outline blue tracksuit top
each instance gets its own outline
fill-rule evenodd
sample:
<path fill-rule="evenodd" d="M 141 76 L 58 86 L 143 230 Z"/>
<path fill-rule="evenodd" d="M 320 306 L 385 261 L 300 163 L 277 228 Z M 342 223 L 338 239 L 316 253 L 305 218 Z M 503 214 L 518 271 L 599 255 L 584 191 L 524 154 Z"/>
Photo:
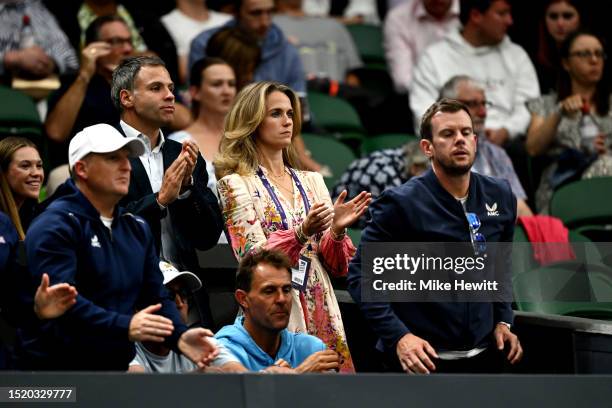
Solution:
<path fill-rule="evenodd" d="M 25 242 L 29 269 L 33 282 L 40 282 L 43 271 L 49 274 L 51 284 L 66 282 L 76 287 L 78 291 L 77 303 L 62 316 L 47 322 L 42 322 L 35 328 L 24 329 L 21 334 L 20 352 L 25 365 L 34 368 L 53 369 L 126 370 L 135 353 L 134 344 L 128 340 L 129 323 L 136 310 L 158 303 L 163 303 L 159 313 L 173 321 L 174 333 L 165 340 L 174 350 L 181 334 L 186 330 L 169 292 L 165 289 L 153 238 L 148 225 L 143 219 L 116 207 L 110 232 L 104 225 L 98 212 L 77 188 L 72 180 L 68 180 L 53 197 L 52 203 L 31 223 Z M 36 287 L 26 288 L 31 300 Z"/>
<path fill-rule="evenodd" d="M 501 321 L 512 323 L 513 314 L 509 303 L 463 302 L 398 303 L 361 302 L 361 249 L 363 242 L 470 242 L 469 227 L 462 204 L 442 187 L 433 170 L 429 169 L 419 177 L 414 177 L 400 186 L 386 190 L 370 207 L 372 219 L 363 231 L 358 251 L 349 266 L 348 279 L 348 290 L 386 349 L 393 351 L 398 340 L 410 332 L 426 340 L 435 348 L 441 350 L 466 350 L 491 344 L 494 326 Z M 469 190 L 466 206 L 467 211 L 476 213 L 482 222 L 479 232 L 485 235 L 487 242 L 512 242 L 516 217 L 516 200 L 507 181 L 471 172 Z M 492 207 L 496 203 L 497 215 L 489 215 L 486 206 Z"/>

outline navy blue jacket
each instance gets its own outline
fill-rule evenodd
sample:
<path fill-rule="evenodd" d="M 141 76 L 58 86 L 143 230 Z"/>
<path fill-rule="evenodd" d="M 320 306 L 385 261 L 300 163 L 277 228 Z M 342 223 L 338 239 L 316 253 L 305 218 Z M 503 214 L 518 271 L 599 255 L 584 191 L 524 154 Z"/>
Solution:
<path fill-rule="evenodd" d="M 110 232 L 101 221 L 99 213 L 76 187 L 72 180 L 68 180 L 53 197 L 53 201 L 31 224 L 26 240 L 26 249 L 29 269 L 33 282 L 40 282 L 43 271 L 49 274 L 51 284 L 66 282 L 76 287 L 78 291 L 77 303 L 61 317 L 45 322 L 40 322 L 35 328 L 23 328 L 20 337 L 20 360 L 22 368 L 47 369 L 126 370 L 135 353 L 134 344 L 128 340 L 129 323 L 136 310 L 157 303 L 163 303 L 160 313 L 173 321 L 174 333 L 166 339 L 167 344 L 176 349 L 177 340 L 186 329 L 170 295 L 164 286 L 157 253 L 149 227 L 143 219 L 116 207 Z M 32 300 L 36 287 L 25 288 Z"/>
<path fill-rule="evenodd" d="M 347 279 L 349 292 L 386 349 L 393 350 L 401 337 L 410 332 L 426 340 L 435 348 L 441 350 L 468 350 L 478 346 L 486 346 L 493 340 L 491 335 L 496 323 L 501 321 L 512 323 L 512 312 L 510 303 L 475 303 L 461 302 L 401 303 L 361 302 L 361 251 L 363 242 L 470 242 L 469 226 L 461 203 L 442 187 L 433 171 L 429 169 L 423 175 L 411 179 L 402 185 L 385 191 L 370 207 L 372 219 L 363 231 L 358 251 L 350 265 Z M 487 242 L 512 242 L 516 217 L 516 200 L 507 181 L 471 173 L 468 198 L 466 205 L 467 211 L 476 213 L 483 224 L 478 231 L 485 235 Z M 498 216 L 489 216 L 485 204 L 491 206 L 497 202 Z"/>
<path fill-rule="evenodd" d="M 4 315 L 7 311 L 10 305 L 10 296 L 14 291 L 15 274 L 17 269 L 17 250 L 19 239 L 14 225 L 9 217 L 0 211 L 0 282 L 3 282 L 0 286 L 0 310 Z"/>

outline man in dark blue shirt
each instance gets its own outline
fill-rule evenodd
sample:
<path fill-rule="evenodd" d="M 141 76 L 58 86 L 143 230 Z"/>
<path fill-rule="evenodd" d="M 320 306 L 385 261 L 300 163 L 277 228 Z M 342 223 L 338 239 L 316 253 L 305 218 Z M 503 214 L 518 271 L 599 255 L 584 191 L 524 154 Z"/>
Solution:
<path fill-rule="evenodd" d="M 362 301 L 362 252 L 364 243 L 375 242 L 474 242 L 480 239 L 490 242 L 512 242 L 516 216 L 517 201 L 507 182 L 470 172 L 475 159 L 477 140 L 468 108 L 460 102 L 444 98 L 430 107 L 422 119 L 420 147 L 433 165 L 421 176 L 412 178 L 405 184 L 385 191 L 370 207 L 372 219 L 363 232 L 360 248 L 349 267 L 348 289 L 386 351 L 395 354 L 405 372 L 426 373 L 435 371 L 486 372 L 501 369 L 499 350 L 509 343 L 508 360 L 512 363 L 518 362 L 523 354 L 517 336 L 510 331 L 513 313 L 509 302 L 415 302 L 393 303 Z M 479 217 L 477 234 L 470 222 L 468 214 Z"/>

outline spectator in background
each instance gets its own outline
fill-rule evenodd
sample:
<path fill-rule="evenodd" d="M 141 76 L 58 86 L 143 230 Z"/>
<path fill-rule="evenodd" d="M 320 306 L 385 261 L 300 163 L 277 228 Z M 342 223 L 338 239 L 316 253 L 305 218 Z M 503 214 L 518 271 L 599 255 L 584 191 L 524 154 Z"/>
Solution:
<path fill-rule="evenodd" d="M 307 15 L 318 17 L 334 17 L 344 24 L 361 24 L 365 23 L 372 24 L 379 24 L 380 20 L 378 16 L 377 6 L 375 0 L 348 0 L 344 2 L 332 0 L 304 0 L 304 10 Z"/>
<path fill-rule="evenodd" d="M 33 218 L 44 180 L 43 164 L 38 150 L 34 143 L 27 139 L 20 137 L 8 137 L 0 141 L 0 170 L 4 177 L 0 185 L 0 210 L 11 218 L 20 240 L 24 239 L 27 230 Z"/>
<path fill-rule="evenodd" d="M 274 23 L 281 28 L 287 39 L 298 49 L 306 75 L 309 79 L 318 77 L 325 78 L 340 82 L 345 82 L 348 74 L 352 69 L 361 67 L 363 65 L 351 36 L 344 26 L 328 16 L 308 16 L 303 9 L 303 0 L 276 0 L 276 13 L 273 19 Z"/>
<path fill-rule="evenodd" d="M 205 160 L 208 177 L 207 187 L 217 196 L 217 181 L 213 165 L 213 161 L 219 150 L 219 145 L 223 135 L 223 128 L 224 122 L 236 95 L 236 77 L 232 68 L 223 59 L 208 57 L 196 62 L 192 68 L 190 78 L 191 84 L 189 90 L 191 97 L 195 120 L 187 129 L 171 134 L 168 139 L 181 143 L 185 140 L 193 140 L 197 145 L 201 154 Z M 219 243 L 228 243 L 223 231 L 219 238 Z"/>
<path fill-rule="evenodd" d="M 511 42 L 506 34 L 509 26 L 513 23 L 509 0 L 460 0 L 460 18 L 464 28 L 450 31 L 443 40 L 427 48 L 417 64 L 410 89 L 410 104 L 416 123 L 420 123 L 420 118 L 430 104 L 435 101 L 443 84 L 455 75 L 468 75 L 484 85 L 487 98 L 493 104 L 488 112 L 485 133 L 488 139 L 499 146 L 525 132 L 529 123 L 529 114 L 524 103 L 529 99 L 539 96 L 539 87 L 534 67 L 526 52 L 519 46 Z"/>
<path fill-rule="evenodd" d="M 18 76 L 37 79 L 46 77 L 54 73 L 63 74 L 76 71 L 78 67 L 78 59 L 66 35 L 60 28 L 56 20 L 40 0 L 16 0 L 0 2 L 0 83 L 3 77 Z M 26 38 L 29 28 L 34 37 Z M 10 86 L 10 82 L 5 83 Z"/>
<path fill-rule="evenodd" d="M 198 370 L 198 366 L 185 356 L 174 351 L 164 343 L 146 341 L 135 343 L 136 355 L 129 367 L 129 372 L 166 373 L 182 373 Z M 202 287 L 200 279 L 194 274 L 188 271 L 179 272 L 174 266 L 162 260 L 159 265 L 163 275 L 163 283 L 173 298 L 177 309 L 184 324 L 188 325 L 188 319 L 190 307 L 189 303 L 194 293 Z M 237 358 L 230 354 L 224 346 L 221 345 L 212 337 L 207 340 L 219 348 L 219 353 L 211 363 L 212 366 L 222 366 L 231 362 L 238 362 Z M 208 371 L 212 368 L 209 366 L 200 371 Z"/>
<path fill-rule="evenodd" d="M 134 57 L 123 61 L 113 73 L 112 90 L 112 99 L 121 116 L 120 129 L 129 138 L 138 138 L 147 147 L 141 157 L 131 159 L 131 181 L 128 192 L 122 199 L 122 204 L 127 210 L 144 218 L 151 228 L 159 255 L 164 259 L 185 270 L 199 271 L 199 264 L 196 250 L 207 250 L 215 245 L 223 228 L 223 222 L 217 198 L 207 186 L 208 180 L 206 165 L 194 140 L 185 140 L 182 144 L 166 138 L 160 128 L 166 126 L 174 119 L 174 85 L 162 60 L 156 57 Z M 206 298 L 202 304 L 203 324 L 207 327 L 213 327 L 212 315 Z"/>
<path fill-rule="evenodd" d="M 272 14 L 274 7 L 274 0 L 237 0 L 236 5 L 235 19 L 227 23 L 224 27 L 238 26 L 259 42 L 261 49 L 261 60 L 255 72 L 254 80 L 273 80 L 283 83 L 297 91 L 300 95 L 305 96 L 306 88 L 305 76 L 297 50 L 287 40 L 278 26 L 272 23 Z M 206 48 L 211 36 L 219 29 L 212 29 L 200 33 L 191 43 L 189 62 L 189 68 L 198 60 L 206 56 Z"/>
<path fill-rule="evenodd" d="M 362 191 L 367 191 L 371 193 L 373 199 L 377 198 L 382 192 L 388 188 L 399 186 L 407 181 L 412 177 L 419 175 L 429 167 L 429 160 L 421 151 L 417 141 L 411 141 L 400 147 L 375 151 L 365 157 L 355 160 L 340 177 L 331 194 L 332 199 L 336 199 L 345 189 L 348 193 L 346 199 L 351 199 L 356 196 Z M 354 228 L 364 229 L 369 216 L 367 211 L 354 226 Z"/>
<path fill-rule="evenodd" d="M 208 9 L 204 0 L 176 0 L 176 8 L 161 18 L 162 22 L 171 36 L 176 46 L 178 55 L 179 73 L 180 84 L 187 83 L 188 67 L 188 60 L 189 48 L 192 40 L 201 32 L 223 25 L 232 18 L 229 14 L 223 13 Z"/>
<path fill-rule="evenodd" d="M 264 248 L 277 249 L 287 254 L 294 266 L 309 264 L 305 269 L 309 272 L 299 280 L 300 289 L 292 291 L 292 316 L 288 330 L 312 334 L 322 339 L 328 347 L 340 354 L 341 371 L 350 372 L 354 370 L 338 305 L 329 275 L 343 276 L 355 249 L 345 230 L 364 213 L 370 201 L 369 193 L 363 192 L 350 201 L 345 201 L 346 193 L 342 194 L 333 205 L 321 174 L 296 170 L 293 140 L 300 133 L 301 117 L 297 95 L 285 85 L 265 81 L 249 85 L 241 91 L 228 115 L 219 154 L 214 162 L 218 180 L 218 188 L 229 238 L 236 257 L 241 259 L 252 251 Z"/>
<path fill-rule="evenodd" d="M 146 149 L 140 140 L 124 137 L 110 125 L 100 124 L 86 128 L 71 140 L 69 151 L 69 164 L 74 178 L 63 184 L 45 210 L 33 223 L 26 239 L 26 250 L 30 275 L 35 280 L 47 272 L 52 283 L 63 282 L 75 285 L 79 293 L 75 305 L 58 318 L 23 330 L 20 339 L 20 367 L 26 369 L 65 370 L 126 370 L 135 354 L 133 341 L 150 341 L 163 342 L 188 356 L 202 368 L 216 355 L 216 347 L 205 338 L 213 333 L 202 328 L 187 330 L 163 285 L 153 238 L 146 222 L 117 206 L 118 201 L 127 193 L 130 182 L 130 163 L 127 157 L 138 157 Z M 33 297 L 34 289 L 22 286 L 22 291 Z"/>
<path fill-rule="evenodd" d="M 227 363 L 223 368 L 238 372 L 251 371 L 259 371 L 271 373 L 291 373 L 324 372 L 339 369 L 338 354 L 332 350 L 326 350 L 326 346 L 319 338 L 303 333 L 293 333 L 287 330 L 292 310 L 291 305 L 292 300 L 291 263 L 285 255 L 277 251 L 263 250 L 257 253 L 245 256 L 240 263 L 236 279 L 235 297 L 244 315 L 238 317 L 233 325 L 222 328 L 215 337 L 237 357 L 239 361 L 234 363 Z"/>
<path fill-rule="evenodd" d="M 610 152 L 610 134 L 612 134 L 611 95 L 608 80 L 604 66 L 607 55 L 602 40 L 593 34 L 585 31 L 576 31 L 569 35 L 560 49 L 562 69 L 558 90 L 528 102 L 532 120 L 527 133 L 526 148 L 530 156 L 549 155 L 553 161 L 542 173 L 540 184 L 536 194 L 536 204 L 538 212 L 548 213 L 548 206 L 554 190 L 565 182 L 577 179 L 612 175 L 612 156 Z"/>
<path fill-rule="evenodd" d="M 88 27 L 86 34 L 86 46 L 81 53 L 81 67 L 77 76 L 64 79 L 62 87 L 49 98 L 49 112 L 45 121 L 45 130 L 51 142 L 49 148 L 50 168 L 58 167 L 65 163 L 68 143 L 74 134 L 86 127 L 99 123 L 105 123 L 115 126 L 119 124 L 119 112 L 113 104 L 111 97 L 111 83 L 113 70 L 125 59 L 135 54 L 128 26 L 120 16 L 108 15 L 94 20 Z M 175 129 L 187 126 L 191 120 L 191 115 L 187 108 L 180 104 L 176 104 L 176 113 L 168 127 Z M 49 179 L 51 192 L 68 177 L 68 167 L 64 166 L 51 173 Z"/>
<path fill-rule="evenodd" d="M 64 0 L 60 1 L 46 0 L 47 6 L 56 17 L 61 27 L 71 40 L 75 49 L 80 49 L 84 48 L 87 28 L 96 19 L 103 16 L 116 15 L 124 20 L 128 28 L 134 50 L 138 53 L 152 52 L 164 60 L 174 81 L 178 81 L 178 60 L 176 48 L 172 38 L 164 26 L 156 13 L 155 7 L 146 7 L 140 2 L 129 1 L 121 2 L 114 0 Z"/>
<path fill-rule="evenodd" d="M 412 81 L 414 68 L 417 64 L 418 59 L 429 45 L 441 40 L 449 31 L 459 29 L 459 0 L 412 0 L 399 5 L 388 13 L 384 22 L 384 43 L 386 60 L 397 92 L 406 94 Z"/>
<path fill-rule="evenodd" d="M 210 57 L 219 58 L 227 62 L 234 72 L 236 77 L 236 87 L 238 91 L 247 85 L 253 82 L 256 70 L 261 61 L 261 49 L 256 39 L 247 32 L 236 26 L 224 26 L 213 34 L 207 44 L 206 49 L 206 55 Z"/>
<path fill-rule="evenodd" d="M 556 89 L 561 67 L 561 60 L 559 52 L 561 45 L 569 35 L 580 27 L 581 23 L 581 16 L 579 10 L 579 0 L 548 0 L 545 7 L 543 19 L 539 24 L 538 33 L 538 46 L 535 60 L 540 88 L 544 95 Z"/>

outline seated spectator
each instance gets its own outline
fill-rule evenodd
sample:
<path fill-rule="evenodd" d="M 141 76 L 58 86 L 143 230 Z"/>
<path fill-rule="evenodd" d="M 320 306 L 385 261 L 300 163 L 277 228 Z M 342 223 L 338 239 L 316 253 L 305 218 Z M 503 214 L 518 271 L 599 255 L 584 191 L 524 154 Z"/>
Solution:
<path fill-rule="evenodd" d="M 128 26 L 120 16 L 108 15 L 97 19 L 90 24 L 86 32 L 86 46 L 81 53 L 82 57 L 81 67 L 77 76 L 65 79 L 61 88 L 49 98 L 48 114 L 44 124 L 46 133 L 51 141 L 49 148 L 50 168 L 54 168 L 65 163 L 68 143 L 74 134 L 86 127 L 99 123 L 105 123 L 115 126 L 119 124 L 119 112 L 114 106 L 110 97 L 111 89 L 112 72 L 124 59 L 134 55 L 131 35 Z M 183 106 L 178 104 L 174 120 L 169 126 L 173 128 L 181 128 L 187 125 L 191 119 L 190 112 Z M 64 167 L 58 183 L 54 183 L 53 189 L 67 178 L 67 171 Z"/>
<path fill-rule="evenodd" d="M 173 79 L 178 82 L 178 63 L 176 47 L 170 35 L 156 13 L 155 7 L 142 7 L 140 2 L 127 1 L 123 3 L 115 0 L 73 0 L 51 1 L 47 0 L 47 6 L 56 17 L 61 27 L 71 40 L 75 49 L 82 49 L 86 43 L 86 32 L 90 24 L 99 17 L 114 15 L 121 17 L 127 25 L 134 49 L 138 53 L 152 52 L 164 60 Z"/>
<path fill-rule="evenodd" d="M 18 234 L 19 240 L 23 240 L 26 232 L 33 218 L 44 180 L 44 173 L 42 160 L 35 144 L 29 140 L 21 137 L 8 137 L 0 141 L 0 171 L 3 175 L 2 190 L 0 196 L 0 210 L 10 217 Z"/>
<path fill-rule="evenodd" d="M 413 75 L 413 70 L 417 63 L 418 59 L 429 45 L 441 40 L 449 31 L 459 29 L 459 0 L 412 0 L 399 5 L 388 13 L 384 22 L 384 44 L 386 60 L 397 92 L 406 93 L 411 83 Z"/>
<path fill-rule="evenodd" d="M 255 71 L 254 80 L 271 80 L 283 83 L 305 96 L 306 88 L 305 76 L 298 52 L 287 40 L 278 26 L 272 22 L 272 13 L 274 6 L 273 0 L 237 0 L 235 18 L 227 23 L 224 27 L 238 26 L 259 42 L 261 49 L 261 60 Z M 192 41 L 189 56 L 189 68 L 197 61 L 206 56 L 206 47 L 212 35 L 220 29 L 216 28 L 201 33 Z"/>
<path fill-rule="evenodd" d="M 255 73 L 261 62 L 261 48 L 257 40 L 247 32 L 238 26 L 224 26 L 215 32 L 211 37 L 206 46 L 206 54 L 208 57 L 219 58 L 225 61 L 231 67 L 235 74 L 236 78 L 236 88 L 238 92 L 244 87 L 254 81 Z"/>
<path fill-rule="evenodd" d="M 326 78 L 340 82 L 345 82 L 348 72 L 363 65 L 353 40 L 346 28 L 335 20 L 325 16 L 316 17 L 307 15 L 304 11 L 302 6 L 303 0 L 276 0 L 276 13 L 273 19 L 274 23 L 279 26 L 289 41 L 298 49 L 307 78 Z"/>
<path fill-rule="evenodd" d="M 188 67 L 188 60 L 189 48 L 192 40 L 201 32 L 210 29 L 223 25 L 232 18 L 229 14 L 223 13 L 208 9 L 204 0 L 176 0 L 176 8 L 161 18 L 162 22 L 170 34 L 176 46 L 178 55 L 179 79 L 181 84 L 187 83 Z"/>
<path fill-rule="evenodd" d="M 412 141 L 398 148 L 375 151 L 365 157 L 356 160 L 350 164 L 348 168 L 340 177 L 331 194 L 335 200 L 345 189 L 348 193 L 346 197 L 350 199 L 356 196 L 362 191 L 369 191 L 375 200 L 382 192 L 388 188 L 401 185 L 412 177 L 420 174 L 429 167 L 429 160 L 422 152 L 417 141 Z M 367 211 L 353 227 L 363 229 L 370 215 Z"/>
<path fill-rule="evenodd" d="M 607 54 L 600 39 L 596 36 L 585 31 L 578 31 L 571 34 L 566 40 L 560 50 L 562 69 L 558 90 L 528 102 L 532 117 L 527 135 L 526 148 L 530 155 L 549 155 L 553 161 L 542 173 L 540 184 L 536 194 L 536 205 L 538 212 L 547 213 L 550 200 L 554 189 L 566 182 L 577 179 L 612 175 L 612 156 L 610 152 L 610 136 L 612 132 L 611 95 L 604 65 Z"/>
<path fill-rule="evenodd" d="M 60 28 L 57 22 L 40 0 L 15 0 L 0 3 L 0 64 L 0 79 L 14 75 L 29 78 L 44 78 L 54 73 L 61 74 L 72 72 L 78 70 L 78 59 L 66 35 Z M 27 33 L 31 29 L 31 36 Z"/>
<path fill-rule="evenodd" d="M 202 368 L 215 357 L 218 349 L 206 338 L 213 333 L 203 328 L 187 330 L 163 285 L 153 237 L 145 221 L 117 206 L 120 199 L 127 194 L 130 181 L 130 157 L 139 157 L 146 148 L 140 140 L 124 137 L 110 125 L 100 124 L 86 128 L 71 140 L 69 151 L 69 163 L 73 177 L 60 187 L 44 211 L 33 221 L 25 242 L 30 276 L 34 281 L 47 272 L 51 283 L 65 282 L 74 285 L 78 291 L 76 303 L 59 318 L 22 329 L 19 345 L 19 367 L 26 369 L 65 370 L 126 370 L 135 353 L 133 341 L 165 342 L 168 346 L 184 354 Z M 25 296 L 34 297 L 34 288 L 20 287 Z"/>
<path fill-rule="evenodd" d="M 579 0 L 547 0 L 544 11 L 543 20 L 541 20 L 538 29 L 538 40 L 537 53 L 535 57 L 536 66 L 541 92 L 546 94 L 556 89 L 561 69 L 561 62 L 559 50 L 562 44 L 569 35 L 580 27 L 581 23 L 581 14 L 579 11 Z"/>
<path fill-rule="evenodd" d="M 415 69 L 410 91 L 410 104 L 416 124 L 420 123 L 420 118 L 426 110 L 437 98 L 440 90 L 446 81 L 456 75 L 468 75 L 480 83 L 484 84 L 487 97 L 492 104 L 488 113 L 485 134 L 490 141 L 500 146 L 508 140 L 526 132 L 529 121 L 529 113 L 525 106 L 526 100 L 539 96 L 539 88 L 534 67 L 526 52 L 519 46 L 511 42 L 505 33 L 513 22 L 509 0 L 460 0 L 460 19 L 464 28 L 451 30 L 443 40 L 428 47 L 420 58 Z"/>
<path fill-rule="evenodd" d="M 344 276 L 348 263 L 354 252 L 354 247 L 345 230 L 365 212 L 370 201 L 370 195 L 364 191 L 350 201 L 345 201 L 345 193 L 332 203 L 321 174 L 297 170 L 294 146 L 295 136 L 300 134 L 301 122 L 300 107 L 297 96 L 290 88 L 278 83 L 265 81 L 252 84 L 242 90 L 228 115 L 219 154 L 214 162 L 218 180 L 218 188 L 229 238 L 236 257 L 241 259 L 252 251 L 264 248 L 280 250 L 289 255 L 293 265 L 310 263 L 308 276 L 304 277 L 299 289 L 292 291 L 292 318 L 288 329 L 315 335 L 324 339 L 327 346 L 341 354 L 340 369 L 345 372 L 354 371 L 337 300 L 329 276 Z"/>
<path fill-rule="evenodd" d="M 168 373 L 178 373 L 198 370 L 198 366 L 183 355 L 176 353 L 163 343 L 149 342 L 135 343 L 136 353 L 134 360 L 130 363 L 129 372 Z M 163 283 L 173 297 L 182 321 L 187 325 L 190 308 L 189 304 L 193 293 L 203 287 L 200 279 L 193 273 L 186 271 L 180 272 L 171 264 L 161 261 L 160 268 L 163 274 Z M 215 366 L 222 366 L 230 362 L 238 362 L 238 360 L 213 338 L 207 339 L 219 349 L 219 353 L 211 364 Z M 206 367 L 205 370 L 211 367 Z"/>
<path fill-rule="evenodd" d="M 290 318 L 292 298 L 291 263 L 285 255 L 276 251 L 263 250 L 249 255 L 242 259 L 237 273 L 235 297 L 244 315 L 238 317 L 233 325 L 224 327 L 214 337 L 238 359 L 238 363 L 227 363 L 224 368 L 234 371 L 258 371 L 278 373 L 287 373 L 324 372 L 339 369 L 338 354 L 332 350 L 328 350 L 325 345 L 319 338 L 303 333 L 294 333 L 287 330 Z"/>
<path fill-rule="evenodd" d="M 345 1 L 323 0 L 304 0 L 304 9 L 307 15 L 318 17 L 335 17 L 340 22 L 344 24 L 361 24 L 365 23 L 372 24 L 379 24 L 380 20 L 378 16 L 376 0 L 349 0 Z"/>

